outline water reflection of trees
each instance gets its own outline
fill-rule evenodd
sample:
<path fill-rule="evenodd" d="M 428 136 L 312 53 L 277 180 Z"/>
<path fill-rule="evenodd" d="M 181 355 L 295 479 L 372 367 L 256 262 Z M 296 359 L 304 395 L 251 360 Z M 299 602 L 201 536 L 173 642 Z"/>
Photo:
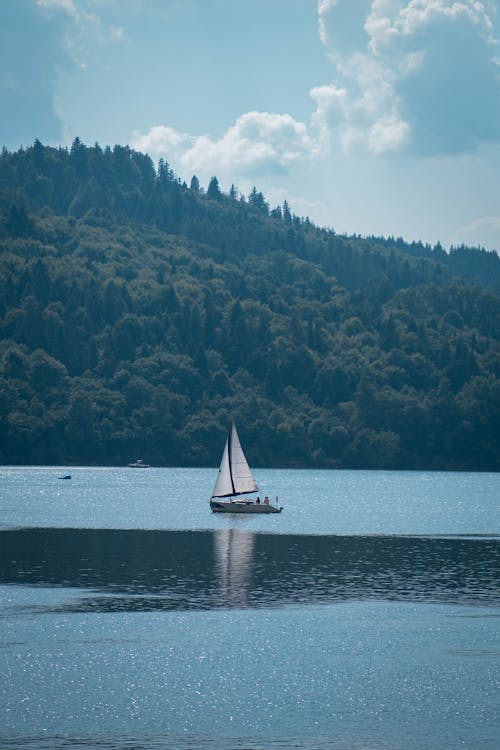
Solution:
<path fill-rule="evenodd" d="M 22 529 L 0 531 L 0 583 L 81 588 L 85 593 L 71 605 L 80 610 L 189 609 L 235 607 L 281 606 L 294 603 L 316 603 L 369 598 L 392 600 L 427 601 L 499 605 L 500 540 L 479 538 L 367 537 L 254 534 L 246 530 L 192 531 L 94 530 L 90 529 Z"/>

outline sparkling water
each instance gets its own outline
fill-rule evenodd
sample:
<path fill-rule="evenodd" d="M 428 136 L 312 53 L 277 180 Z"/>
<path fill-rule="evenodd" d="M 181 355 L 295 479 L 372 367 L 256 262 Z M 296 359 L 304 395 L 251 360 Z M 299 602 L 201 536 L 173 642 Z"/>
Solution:
<path fill-rule="evenodd" d="M 251 750 L 449 750 L 459 748 L 495 749 L 500 746 L 500 589 L 500 475 L 463 473 L 310 471 L 256 471 L 262 494 L 278 495 L 282 514 L 265 516 L 222 516 L 209 513 L 208 500 L 217 471 L 213 469 L 0 468 L 0 746 L 7 748 L 44 748 Z"/>

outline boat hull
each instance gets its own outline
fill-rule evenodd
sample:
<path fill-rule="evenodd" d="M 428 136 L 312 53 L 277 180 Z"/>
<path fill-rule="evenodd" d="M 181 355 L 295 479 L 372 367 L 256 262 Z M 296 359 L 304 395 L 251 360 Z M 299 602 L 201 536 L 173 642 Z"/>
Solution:
<path fill-rule="evenodd" d="M 213 513 L 228 513 L 261 514 L 280 513 L 282 509 L 281 507 L 266 504 L 262 503 L 258 504 L 250 501 L 228 501 L 210 500 L 210 506 Z"/>

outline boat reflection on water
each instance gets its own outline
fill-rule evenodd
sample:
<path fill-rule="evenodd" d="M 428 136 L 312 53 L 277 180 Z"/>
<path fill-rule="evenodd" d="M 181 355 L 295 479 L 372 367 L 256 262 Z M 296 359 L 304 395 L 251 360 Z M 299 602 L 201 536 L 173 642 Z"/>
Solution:
<path fill-rule="evenodd" d="M 249 591 L 252 577 L 254 561 L 255 533 L 236 529 L 225 529 L 214 531 L 215 571 L 218 588 L 222 603 L 228 607 L 238 606 L 243 607 L 248 605 Z"/>
<path fill-rule="evenodd" d="M 500 539 L 481 537 L 332 536 L 257 534 L 245 530 L 227 529 L 216 531 L 164 531 L 31 528 L 0 531 L 0 584 L 71 588 L 66 603 L 57 606 L 67 611 L 136 611 L 268 607 L 330 603 L 337 601 L 374 599 L 395 601 L 459 603 L 500 606 Z"/>

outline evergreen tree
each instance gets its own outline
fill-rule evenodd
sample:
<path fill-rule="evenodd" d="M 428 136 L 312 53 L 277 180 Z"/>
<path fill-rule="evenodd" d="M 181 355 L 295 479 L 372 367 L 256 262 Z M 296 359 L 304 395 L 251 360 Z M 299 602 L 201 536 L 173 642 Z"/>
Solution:
<path fill-rule="evenodd" d="M 216 200 L 220 200 L 222 195 L 219 187 L 219 183 L 217 177 L 211 177 L 207 191 L 207 195 L 209 199 Z"/>
<path fill-rule="evenodd" d="M 190 190 L 161 159 L 156 174 L 150 158 L 124 146 L 87 148 L 76 138 L 70 149 L 46 147 L 39 142 L 11 154 L 4 148 L 0 157 L 0 458 L 5 462 L 126 462 L 137 452 L 160 464 L 217 463 L 213 435 L 223 432 L 231 415 L 251 418 L 259 437 L 256 460 L 277 465 L 473 469 L 500 469 L 499 407 L 500 403 L 500 260 L 497 254 L 463 246 L 448 254 L 442 248 L 390 238 L 344 237 L 291 214 L 287 202 L 270 212 L 263 195 L 254 187 L 247 201 L 233 188 L 224 196 L 214 176 L 206 196 L 194 176 Z"/>

